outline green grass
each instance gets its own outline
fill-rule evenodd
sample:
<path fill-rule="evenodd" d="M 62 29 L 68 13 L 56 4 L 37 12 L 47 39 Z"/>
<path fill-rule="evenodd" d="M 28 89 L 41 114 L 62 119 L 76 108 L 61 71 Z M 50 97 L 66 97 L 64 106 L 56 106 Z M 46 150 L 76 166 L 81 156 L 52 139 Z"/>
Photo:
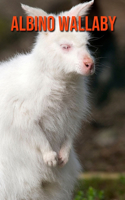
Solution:
<path fill-rule="evenodd" d="M 75 195 L 74 200 L 125 200 L 125 177 L 122 176 L 117 179 L 108 179 L 95 178 L 83 180 L 80 180 L 75 192 Z"/>
<path fill-rule="evenodd" d="M 98 191 L 91 187 L 90 186 L 86 193 L 82 192 L 84 191 L 78 191 L 74 199 L 75 200 L 104 200 L 104 192 L 102 191 Z"/>

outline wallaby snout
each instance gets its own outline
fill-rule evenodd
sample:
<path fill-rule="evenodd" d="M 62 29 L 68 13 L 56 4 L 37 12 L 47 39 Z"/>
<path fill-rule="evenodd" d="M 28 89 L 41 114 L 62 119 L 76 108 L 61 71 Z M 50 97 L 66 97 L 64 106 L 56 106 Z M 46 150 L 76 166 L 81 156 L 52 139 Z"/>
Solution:
<path fill-rule="evenodd" d="M 93 59 L 87 56 L 83 59 L 83 66 L 85 73 L 85 75 L 91 75 L 95 72 L 95 68 Z"/>

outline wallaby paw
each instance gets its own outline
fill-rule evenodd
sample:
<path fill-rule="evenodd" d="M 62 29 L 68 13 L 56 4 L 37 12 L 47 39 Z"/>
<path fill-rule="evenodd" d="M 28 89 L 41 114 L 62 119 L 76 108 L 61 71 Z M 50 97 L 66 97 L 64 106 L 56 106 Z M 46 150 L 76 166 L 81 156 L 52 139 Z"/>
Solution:
<path fill-rule="evenodd" d="M 43 159 L 46 165 L 48 165 L 50 167 L 55 167 L 57 165 L 58 159 L 57 153 L 53 151 L 52 151 L 45 153 L 43 157 Z"/>
<path fill-rule="evenodd" d="M 60 150 L 58 157 L 58 164 L 61 168 L 62 167 L 68 162 L 69 158 L 69 153 L 61 151 Z"/>

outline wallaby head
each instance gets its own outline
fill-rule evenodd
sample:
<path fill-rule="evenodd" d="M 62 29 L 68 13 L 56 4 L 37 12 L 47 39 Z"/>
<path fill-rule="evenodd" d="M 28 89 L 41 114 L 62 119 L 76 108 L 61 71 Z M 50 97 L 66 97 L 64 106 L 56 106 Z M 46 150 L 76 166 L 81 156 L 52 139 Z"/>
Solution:
<path fill-rule="evenodd" d="M 33 52 L 37 54 L 37 60 L 44 63 L 43 68 L 48 71 L 57 73 L 58 72 L 62 72 L 66 74 L 73 73 L 79 74 L 87 76 L 93 74 L 95 70 L 94 64 L 94 60 L 89 51 L 87 47 L 89 36 L 88 32 L 81 32 L 73 30 L 72 32 L 70 31 L 66 32 L 65 29 L 62 33 L 59 29 L 59 25 L 58 16 L 67 16 L 71 17 L 74 16 L 78 18 L 80 16 L 85 16 L 87 12 L 90 8 L 94 1 L 95 0 L 92 0 L 92 1 L 84 3 L 79 4 L 71 8 L 69 11 L 63 12 L 57 15 L 52 14 L 48 14 L 44 11 L 42 9 L 30 7 L 22 4 L 22 8 L 24 9 L 27 14 L 27 15 L 35 17 L 44 16 L 48 17 L 49 16 L 54 16 L 55 20 L 55 30 L 52 32 L 46 31 L 48 32 L 39 32 Z"/>

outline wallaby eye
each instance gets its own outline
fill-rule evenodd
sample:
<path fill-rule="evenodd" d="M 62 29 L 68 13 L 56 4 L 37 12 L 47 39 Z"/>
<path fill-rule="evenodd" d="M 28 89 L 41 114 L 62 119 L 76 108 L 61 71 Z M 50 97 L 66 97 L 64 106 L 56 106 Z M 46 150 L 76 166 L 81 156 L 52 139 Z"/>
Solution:
<path fill-rule="evenodd" d="M 67 51 L 71 49 L 73 47 L 71 45 L 67 44 L 62 44 L 60 45 L 63 50 L 67 50 Z"/>

